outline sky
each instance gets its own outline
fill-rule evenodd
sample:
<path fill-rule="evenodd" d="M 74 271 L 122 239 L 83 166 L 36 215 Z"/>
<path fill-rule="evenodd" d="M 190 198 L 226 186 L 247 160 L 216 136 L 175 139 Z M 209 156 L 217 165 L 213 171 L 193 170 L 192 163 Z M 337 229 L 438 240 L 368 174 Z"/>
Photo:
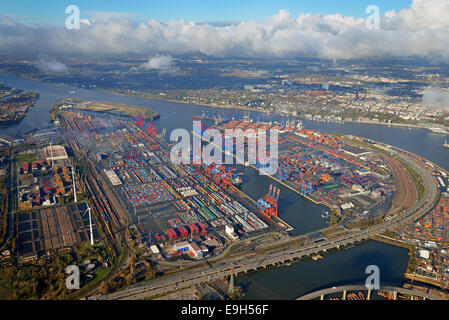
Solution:
<path fill-rule="evenodd" d="M 435 64 L 449 62 L 449 0 L 310 0 L 306 1 L 296 0 L 229 0 L 217 2 L 210 0 L 167 0 L 153 1 L 109 0 L 47 1 L 1 0 L 0 5 L 0 53 L 16 54 L 23 53 L 46 57 L 40 64 L 45 69 L 63 72 L 68 69 L 57 60 L 56 56 L 81 54 L 112 55 L 139 54 L 148 56 L 148 62 L 140 68 L 165 69 L 176 68 L 172 58 L 189 54 L 199 54 L 211 57 L 276 58 L 293 58 L 310 57 L 336 61 L 358 59 L 424 58 Z M 65 13 L 67 5 L 77 5 L 81 12 L 78 27 L 72 28 L 66 22 L 70 16 Z M 380 14 L 365 13 L 368 5 L 374 5 L 379 8 Z"/>
<path fill-rule="evenodd" d="M 165 22 L 172 20 L 182 20 L 200 22 L 232 22 L 249 20 L 264 21 L 278 12 L 282 9 L 289 11 L 291 15 L 297 16 L 303 13 L 340 14 L 359 18 L 366 16 L 365 9 L 368 5 L 377 5 L 383 13 L 394 9 L 398 11 L 410 6 L 413 0 L 224 0 L 215 1 L 211 0 L 148 0 L 138 1 L 126 0 L 72 0 L 68 1 L 54 0 L 1 0 L 0 5 L 0 13 L 8 16 L 16 21 L 34 24 L 43 24 L 64 25 L 66 16 L 65 9 L 68 5 L 76 5 L 80 8 L 81 18 L 89 19 L 111 15 L 124 17 L 137 22 L 153 19 Z"/>

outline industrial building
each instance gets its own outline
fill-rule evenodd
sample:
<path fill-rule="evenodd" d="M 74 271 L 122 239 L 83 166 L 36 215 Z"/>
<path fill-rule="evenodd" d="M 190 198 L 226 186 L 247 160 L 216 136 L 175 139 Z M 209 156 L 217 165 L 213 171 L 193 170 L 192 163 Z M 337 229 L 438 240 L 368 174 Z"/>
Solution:
<path fill-rule="evenodd" d="M 182 241 L 182 242 L 177 243 L 173 244 L 172 249 L 174 255 L 187 254 L 188 254 L 194 258 L 198 259 L 202 259 L 208 252 L 207 248 L 205 246 L 201 246 L 201 247 L 195 242 Z"/>
<path fill-rule="evenodd" d="M 368 151 L 356 146 L 345 145 L 344 147 L 340 147 L 340 150 L 352 156 L 357 157 L 365 156 L 372 153 L 371 151 Z"/>
<path fill-rule="evenodd" d="M 114 171 L 115 170 L 110 170 L 104 169 L 104 171 L 106 175 L 110 181 L 113 186 L 117 186 L 122 184 L 121 180 L 120 179 Z"/>
<path fill-rule="evenodd" d="M 68 159 L 68 156 L 64 146 L 60 145 L 52 145 L 43 149 L 43 158 L 44 158 L 49 161 L 64 160 Z"/>
<path fill-rule="evenodd" d="M 235 234 L 234 227 L 230 226 L 231 225 L 226 225 L 225 230 L 226 235 L 230 237 L 233 240 L 237 240 L 238 238 L 239 237 Z"/>

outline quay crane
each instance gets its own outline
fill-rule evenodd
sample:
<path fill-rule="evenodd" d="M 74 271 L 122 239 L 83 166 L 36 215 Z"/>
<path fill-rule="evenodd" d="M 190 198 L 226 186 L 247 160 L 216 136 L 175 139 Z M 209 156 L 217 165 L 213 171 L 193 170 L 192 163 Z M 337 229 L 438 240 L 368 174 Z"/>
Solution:
<path fill-rule="evenodd" d="M 301 171 L 301 180 L 300 184 L 301 188 L 301 194 L 306 195 L 313 193 L 313 188 L 311 183 L 310 182 L 306 182 L 303 177 L 303 173 Z"/>
<path fill-rule="evenodd" d="M 278 205 L 277 205 L 279 197 L 280 189 L 275 187 L 272 186 L 274 185 L 270 185 L 268 193 L 261 199 L 258 200 L 255 204 L 255 206 L 259 208 L 260 213 L 269 218 L 277 217 L 278 215 Z"/>
<path fill-rule="evenodd" d="M 146 125 L 145 125 L 144 121 L 145 119 L 143 115 L 142 114 L 138 114 L 135 118 L 136 122 L 137 125 L 143 128 L 146 126 L 147 128 L 147 131 L 148 135 L 153 136 L 157 136 L 157 130 L 155 126 L 150 122 L 146 122 Z"/>

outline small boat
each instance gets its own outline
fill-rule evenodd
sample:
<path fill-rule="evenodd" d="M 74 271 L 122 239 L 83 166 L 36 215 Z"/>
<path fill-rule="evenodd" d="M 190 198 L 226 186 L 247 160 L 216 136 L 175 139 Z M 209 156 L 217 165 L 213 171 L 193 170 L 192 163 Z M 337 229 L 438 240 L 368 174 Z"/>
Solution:
<path fill-rule="evenodd" d="M 318 254 L 313 256 L 312 255 L 312 259 L 315 261 L 323 259 L 323 256 L 322 256 Z"/>
<path fill-rule="evenodd" d="M 328 211 L 325 211 L 325 212 L 321 214 L 321 216 L 324 220 L 325 219 L 329 218 L 330 214 Z"/>

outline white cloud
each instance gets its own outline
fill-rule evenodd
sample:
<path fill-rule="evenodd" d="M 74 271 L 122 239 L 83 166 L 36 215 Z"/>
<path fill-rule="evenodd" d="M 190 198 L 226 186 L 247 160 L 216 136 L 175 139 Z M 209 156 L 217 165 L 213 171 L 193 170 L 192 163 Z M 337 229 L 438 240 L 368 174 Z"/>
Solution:
<path fill-rule="evenodd" d="M 449 90 L 445 90 L 441 88 L 435 87 L 428 87 L 424 89 L 423 94 L 422 101 L 424 105 L 428 107 L 443 108 L 449 109 Z"/>
<path fill-rule="evenodd" d="M 436 62 L 449 62 L 449 0 L 414 0 L 410 7 L 396 12 L 391 11 L 381 18 L 381 30 L 367 30 L 364 19 L 344 16 L 339 14 L 327 15 L 302 14 L 296 18 L 292 17 L 288 11 L 283 10 L 264 22 L 248 21 L 227 25 L 200 24 L 180 20 L 164 23 L 154 20 L 137 23 L 129 21 L 125 16 L 99 20 L 83 20 L 80 30 L 67 30 L 63 28 L 47 26 L 32 26 L 19 23 L 0 17 L 0 52 L 12 53 L 31 52 L 53 55 L 62 53 L 115 54 L 123 54 L 127 53 L 175 55 L 189 53 L 201 53 L 206 55 L 220 57 L 229 56 L 252 57 L 297 57 L 308 56 L 334 60 L 359 58 L 424 57 Z"/>
<path fill-rule="evenodd" d="M 91 20 L 87 19 L 80 19 L 80 23 L 81 23 L 85 24 L 89 26 L 92 25 L 93 22 Z"/>
<path fill-rule="evenodd" d="M 403 28 L 407 30 L 434 29 L 449 28 L 449 1 L 445 0 L 414 0 L 410 8 L 401 10 L 398 14 L 398 16 L 401 20 Z"/>
<path fill-rule="evenodd" d="M 58 61 L 53 58 L 40 58 L 38 61 L 38 68 L 42 71 L 46 73 L 59 73 L 64 72 L 68 70 L 68 67 L 64 64 Z"/>
<path fill-rule="evenodd" d="M 172 73 L 170 74 L 176 73 L 179 69 L 176 64 L 172 57 L 168 55 L 161 55 L 159 54 L 149 58 L 148 60 L 137 67 L 132 67 L 129 71 L 142 71 L 157 70 L 161 73 Z"/>
<path fill-rule="evenodd" d="M 172 68 L 176 65 L 175 64 L 172 57 L 171 56 L 163 55 L 157 55 L 153 57 L 150 57 L 148 61 L 144 63 L 139 66 L 139 69 L 146 70 L 158 70 L 163 69 Z"/>

